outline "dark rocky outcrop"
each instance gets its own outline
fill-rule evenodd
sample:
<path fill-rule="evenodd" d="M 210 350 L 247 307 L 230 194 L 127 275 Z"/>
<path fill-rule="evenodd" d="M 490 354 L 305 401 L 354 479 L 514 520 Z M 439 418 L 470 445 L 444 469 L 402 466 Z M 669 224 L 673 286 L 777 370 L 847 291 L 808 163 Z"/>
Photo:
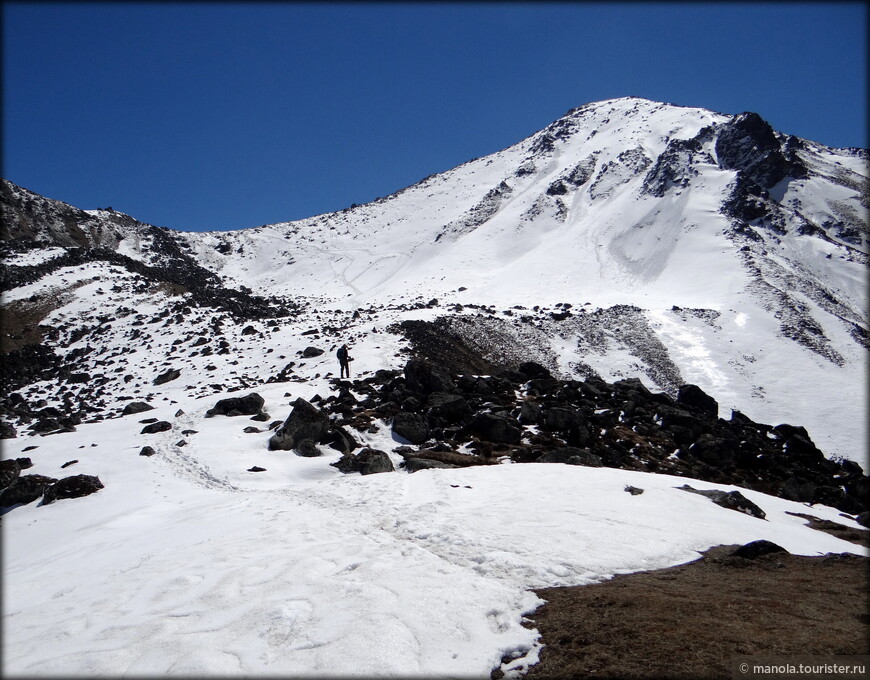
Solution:
<path fill-rule="evenodd" d="M 746 488 L 804 503 L 823 503 L 855 516 L 867 509 L 870 480 L 856 462 L 827 460 L 803 427 L 788 424 L 766 425 L 733 410 L 729 419 L 719 418 L 716 400 L 696 386 L 684 385 L 674 389 L 674 395 L 651 391 L 639 380 L 633 377 L 609 383 L 594 375 L 582 380 L 558 379 L 532 362 L 518 362 L 513 369 L 487 374 L 449 373 L 440 368 L 433 372 L 431 361 L 413 358 L 402 373 L 383 371 L 362 380 L 334 381 L 336 393 L 323 401 L 324 412 L 329 416 L 326 444 L 338 427 L 365 432 L 379 419 L 387 423 L 414 424 L 420 431 L 414 446 L 396 446 L 408 471 L 432 466 L 426 460 L 457 466 L 488 464 L 507 458 L 517 463 L 547 461 L 655 472 Z M 739 492 L 714 492 L 723 505 L 762 516 Z M 433 326 L 422 336 L 434 345 Z M 478 365 L 468 355 L 461 360 L 469 365 Z M 422 441 L 423 424 L 428 428 L 428 437 Z M 359 397 L 345 399 L 350 390 Z M 437 384 L 450 391 L 433 389 Z"/>

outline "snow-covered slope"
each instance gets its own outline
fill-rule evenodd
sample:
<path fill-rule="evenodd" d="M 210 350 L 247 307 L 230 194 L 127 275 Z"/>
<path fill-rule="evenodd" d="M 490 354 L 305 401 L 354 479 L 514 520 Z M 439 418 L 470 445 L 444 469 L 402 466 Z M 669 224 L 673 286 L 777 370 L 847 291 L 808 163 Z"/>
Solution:
<path fill-rule="evenodd" d="M 727 510 L 674 487 L 734 489 L 721 484 L 625 469 L 519 464 L 361 476 L 330 467 L 340 455 L 325 446 L 315 459 L 268 449 L 268 425 L 205 415 L 218 399 L 257 391 L 273 419 L 285 419 L 296 399 L 349 395 L 339 382 L 335 348 L 350 344 L 354 379 L 375 379 L 381 369 L 402 369 L 410 354 L 422 354 L 464 373 L 492 373 L 534 360 L 574 387 L 637 377 L 647 388 L 676 398 L 680 385 L 694 384 L 716 400 L 722 420 L 805 426 L 804 450 L 866 464 L 868 173 L 866 150 L 833 149 L 775 132 L 756 114 L 727 115 L 629 97 L 581 106 L 520 143 L 364 205 L 299 221 L 230 232 L 182 233 L 147 225 L 110 209 L 83 211 L 2 181 L 3 393 L 1 404 L 5 459 L 32 457 L 32 473 L 58 478 L 72 472 L 99 476 L 106 487 L 86 498 L 12 506 L 4 511 L 4 670 L 11 673 L 138 674 L 486 675 L 506 656 L 517 655 L 516 667 L 535 658 L 535 632 L 520 626 L 521 615 L 536 605 L 529 587 L 590 583 L 618 573 L 678 564 L 711 545 L 767 538 L 798 554 L 853 551 L 856 546 L 804 527 L 802 504 L 741 487 L 768 514 L 765 520 Z M 385 383 L 380 400 L 369 403 L 354 383 L 353 410 L 366 420 L 353 434 L 361 445 L 386 451 L 397 466 L 402 460 L 389 420 L 396 409 L 421 410 Z M 629 440 L 642 434 L 624 425 L 635 403 L 615 409 L 614 422 L 594 433 L 605 448 L 611 425 Z M 815 505 L 813 515 L 855 526 L 836 509 Z M 471 453 L 459 429 L 442 437 L 460 454 Z M 478 410 L 504 412 L 519 427 L 511 404 L 484 401 Z M 657 469 L 698 452 L 685 441 Z M 141 420 L 170 422 L 166 432 L 145 435 Z M 785 481 L 765 468 L 769 490 L 782 496 Z M 842 462 L 834 480 L 867 478 Z M 541 435 L 538 425 L 522 424 L 523 445 Z M 153 411 L 121 416 L 134 402 L 146 402 Z M 639 497 L 623 492 L 626 484 L 646 489 Z M 780 442 L 777 455 L 803 453 Z M 750 440 L 732 441 L 745 454 Z M 517 389 L 518 401 L 536 397 Z M 138 456 L 147 444 L 157 455 Z"/>
<path fill-rule="evenodd" d="M 498 314 L 513 307 L 572 305 L 571 318 L 540 334 L 553 368 L 568 376 L 594 370 L 607 380 L 637 375 L 650 386 L 673 391 L 680 383 L 696 383 L 720 401 L 725 416 L 734 407 L 759 420 L 801 422 L 827 453 L 860 459 L 868 443 L 861 423 L 867 406 L 864 386 L 867 344 L 867 154 L 861 149 L 833 149 L 775 132 L 755 114 L 727 115 L 630 97 L 584 105 L 514 146 L 433 177 L 373 203 L 296 222 L 230 232 L 180 233 L 153 228 L 108 210 L 87 212 L 91 244 L 185 278 L 179 291 L 192 297 L 222 287 L 310 307 L 306 330 L 321 322 L 342 328 L 355 310 L 369 310 L 366 320 L 384 327 L 402 316 L 387 310 L 436 298 L 442 307 L 492 306 Z M 54 245 L 69 245 L 46 231 L 73 218 L 29 195 L 6 200 L 3 216 L 38 213 L 24 233 Z M 81 285 L 72 269 L 5 292 L 7 301 L 24 300 L 44 289 Z M 626 326 L 640 323 L 649 344 L 665 354 L 670 370 L 650 364 L 650 356 L 626 335 Z M 86 294 L 72 315 L 98 316 L 108 300 Z M 7 257 L 8 264 L 21 265 L 53 257 L 42 249 Z M 167 356 L 175 335 L 151 338 L 151 358 Z M 130 333 L 122 317 L 108 329 L 122 346 Z M 89 278 L 109 276 L 104 259 L 86 266 Z M 347 327 L 345 339 L 368 336 L 369 327 Z M 290 337 L 272 335 L 276 349 L 294 344 Z M 202 326 L 192 321 L 187 333 L 202 334 Z M 396 366 L 387 358 L 368 370 Z M 589 322 L 588 312 L 611 311 Z M 113 297 L 130 301 L 126 287 Z M 642 310 L 626 319 L 625 306 Z M 263 319 L 267 309 L 243 315 Z M 270 361 L 265 371 L 284 367 Z"/>

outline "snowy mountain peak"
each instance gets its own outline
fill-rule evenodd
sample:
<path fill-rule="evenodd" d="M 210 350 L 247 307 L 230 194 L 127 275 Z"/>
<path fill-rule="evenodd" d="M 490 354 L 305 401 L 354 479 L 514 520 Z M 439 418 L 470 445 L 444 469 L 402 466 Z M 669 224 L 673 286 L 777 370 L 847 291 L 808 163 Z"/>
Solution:
<path fill-rule="evenodd" d="M 218 309 L 239 319 L 309 318 L 308 327 L 324 324 L 349 329 L 358 310 L 368 310 L 385 325 L 403 317 L 399 311 L 437 298 L 442 315 L 487 309 L 486 320 L 477 319 L 478 348 L 509 364 L 515 342 L 536 347 L 536 358 L 563 375 L 639 376 L 655 387 L 674 391 L 682 382 L 696 382 L 724 403 L 775 421 L 796 418 L 826 436 L 830 453 L 856 456 L 864 437 L 845 425 L 862 412 L 863 399 L 793 404 L 804 382 L 836 389 L 844 382 L 862 396 L 857 380 L 867 352 L 867 153 L 857 149 L 836 149 L 776 132 L 756 113 L 732 115 L 627 97 L 582 105 L 510 148 L 469 162 L 371 203 L 303 220 L 231 232 L 187 233 L 153 227 L 111 210 L 83 211 L 2 182 L 6 299 L 17 304 L 52 285 L 72 267 L 96 268 L 104 276 L 146 277 L 153 289 L 172 292 L 151 304 Z M 520 321 L 532 309 L 551 309 L 564 303 L 572 310 L 556 325 Z M 98 299 L 80 303 L 100 316 Z M 72 318 L 58 309 L 49 325 Z M 335 323 L 327 322 L 323 310 L 334 310 Z"/>

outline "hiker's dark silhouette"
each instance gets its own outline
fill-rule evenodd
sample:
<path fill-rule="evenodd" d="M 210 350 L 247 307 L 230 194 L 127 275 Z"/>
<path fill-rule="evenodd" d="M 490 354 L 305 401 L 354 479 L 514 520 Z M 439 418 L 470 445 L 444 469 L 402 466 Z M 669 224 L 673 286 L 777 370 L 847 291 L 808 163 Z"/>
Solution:
<path fill-rule="evenodd" d="M 340 378 L 350 377 L 349 362 L 352 360 L 348 353 L 347 345 L 343 344 L 336 353 L 340 364 Z"/>

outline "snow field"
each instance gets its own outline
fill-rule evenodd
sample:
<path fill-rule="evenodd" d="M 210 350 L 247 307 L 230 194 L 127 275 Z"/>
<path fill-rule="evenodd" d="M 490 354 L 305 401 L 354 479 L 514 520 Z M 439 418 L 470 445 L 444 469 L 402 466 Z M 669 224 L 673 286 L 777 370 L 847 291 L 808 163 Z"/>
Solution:
<path fill-rule="evenodd" d="M 93 496 L 15 508 L 4 516 L 4 671 L 53 675 L 210 674 L 466 676 L 487 674 L 507 654 L 537 654 L 537 634 L 520 623 L 541 602 L 528 590 L 534 587 L 593 583 L 620 573 L 671 566 L 690 560 L 712 545 L 768 538 L 794 553 L 859 552 L 859 547 L 808 528 L 785 511 L 804 512 L 854 526 L 831 508 L 805 506 L 745 490 L 740 491 L 768 513 L 765 521 L 715 506 L 708 499 L 673 488 L 687 482 L 696 488 L 732 488 L 663 475 L 550 464 L 505 465 L 365 476 L 341 474 L 329 465 L 338 454 L 311 459 L 265 450 L 266 434 L 241 434 L 248 418 L 201 418 L 214 399 L 188 400 L 173 432 L 130 437 L 137 415 L 80 427 L 77 432 L 37 438 L 32 472 L 51 475 L 98 474 L 106 487 Z M 384 426 L 364 443 L 389 451 L 396 445 Z M 173 446 L 180 428 L 197 429 L 185 447 Z M 262 390 L 272 411 L 279 391 L 284 384 Z M 178 406 L 166 404 L 147 414 L 166 418 Z M 145 442 L 161 451 L 151 458 L 136 455 Z M 16 457 L 26 441 L 13 441 L 7 456 Z M 646 490 L 636 497 L 623 491 L 627 483 Z M 75 456 L 81 462 L 61 472 L 60 465 Z M 244 473 L 251 464 L 260 464 L 267 472 Z"/>

